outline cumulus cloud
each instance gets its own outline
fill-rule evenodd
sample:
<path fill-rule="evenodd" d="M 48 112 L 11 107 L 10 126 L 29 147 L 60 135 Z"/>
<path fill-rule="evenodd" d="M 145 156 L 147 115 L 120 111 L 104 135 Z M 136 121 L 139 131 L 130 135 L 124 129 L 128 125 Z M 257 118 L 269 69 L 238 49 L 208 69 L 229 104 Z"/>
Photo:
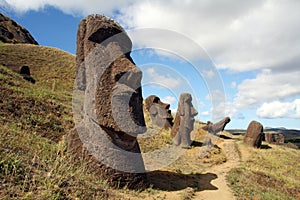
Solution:
<path fill-rule="evenodd" d="M 170 105 L 176 102 L 176 98 L 172 96 L 167 96 L 161 99 L 162 102 L 170 104 Z"/>
<path fill-rule="evenodd" d="M 237 83 L 233 81 L 230 86 L 231 89 L 233 89 L 237 87 Z"/>
<path fill-rule="evenodd" d="M 200 113 L 200 116 L 209 116 L 211 114 L 210 111 L 204 111 Z"/>
<path fill-rule="evenodd" d="M 154 84 L 159 87 L 170 88 L 168 89 L 173 89 L 177 88 L 180 84 L 181 83 L 180 79 L 176 79 L 176 78 L 170 75 L 166 74 L 161 74 L 157 72 L 154 68 L 148 68 L 146 71 L 145 77 L 146 76 L 147 76 L 146 78 L 148 79 L 150 83 Z M 149 84 L 148 82 L 147 84 Z"/>
<path fill-rule="evenodd" d="M 228 69 L 235 71 L 246 71 L 255 69 L 259 69 L 266 66 L 271 67 L 284 63 L 299 56 L 300 52 L 300 38 L 298 37 L 300 30 L 296 25 L 300 23 L 300 14 L 298 10 L 300 3 L 299 1 L 275 1 L 269 0 L 240 2 L 242 1 L 176 1 L 178 0 L 164 1 L 151 0 L 137 2 L 121 9 L 121 13 L 119 17 L 123 24 L 134 28 L 138 27 L 157 28 L 167 29 L 179 32 L 193 39 L 200 45 L 204 47 L 213 58 L 219 68 Z"/>
<path fill-rule="evenodd" d="M 256 113 L 257 115 L 258 116 L 262 118 L 300 118 L 300 99 L 297 99 L 292 102 L 285 102 L 275 101 L 268 103 L 266 103 L 262 104 L 262 106 L 258 108 Z"/>
<path fill-rule="evenodd" d="M 238 87 L 238 92 L 234 101 L 235 107 L 239 109 L 248 108 L 256 108 L 263 103 L 272 101 L 277 100 L 282 100 L 295 97 L 300 94 L 300 87 L 299 83 L 300 71 L 280 73 L 274 73 L 270 70 L 265 70 L 258 74 L 256 78 L 252 79 L 247 79 L 242 82 Z"/>
<path fill-rule="evenodd" d="M 296 59 L 300 57 L 300 26 L 300 12 L 298 11 L 300 6 L 300 1 L 268 0 L 255 0 L 246 2 L 237 0 L 221 1 L 192 0 L 186 1 L 172 0 L 168 1 L 150 0 L 146 1 L 130 0 L 112 0 L 108 2 L 104 0 L 92 1 L 94 0 L 33 0 L 29 1 L 21 0 L 1 0 L 0 5 L 8 9 L 20 12 L 25 12 L 29 10 L 39 10 L 48 6 L 52 6 L 66 13 L 84 16 L 93 13 L 102 13 L 114 17 L 126 27 L 131 28 L 155 28 L 172 30 L 184 35 L 196 42 L 207 50 L 219 68 L 228 69 L 235 71 L 246 71 L 268 67 L 270 68 L 282 66 L 286 63 L 293 64 Z M 191 54 L 192 47 L 186 46 L 180 42 L 168 40 L 169 46 L 178 46 L 177 50 Z M 155 38 L 152 42 L 156 43 Z M 193 55 L 196 57 L 200 55 Z"/>
<path fill-rule="evenodd" d="M 210 70 L 202 70 L 202 73 L 205 78 L 212 79 L 215 75 L 214 71 Z"/>
<path fill-rule="evenodd" d="M 51 6 L 61 10 L 68 14 L 84 16 L 89 14 L 96 13 L 100 13 L 112 16 L 114 12 L 120 9 L 120 8 L 128 6 L 134 2 L 134 0 L 125 0 L 127 1 L 119 0 L 111 0 L 108 2 L 105 0 L 96 0 L 98 1 L 90 0 L 71 0 L 73 1 L 67 0 L 29 0 L 31 1 L 23 0 L 4 0 L 0 2 L 0 6 L 2 6 L 9 10 L 12 10 L 19 13 L 23 13 L 32 10 L 38 11 L 43 9 L 48 6 Z"/>
<path fill-rule="evenodd" d="M 212 102 L 212 103 L 217 102 L 224 102 L 226 100 L 226 96 L 224 92 L 225 91 L 216 90 L 212 90 L 214 91 L 209 91 L 211 92 L 207 95 L 206 95 L 205 99 Z"/>

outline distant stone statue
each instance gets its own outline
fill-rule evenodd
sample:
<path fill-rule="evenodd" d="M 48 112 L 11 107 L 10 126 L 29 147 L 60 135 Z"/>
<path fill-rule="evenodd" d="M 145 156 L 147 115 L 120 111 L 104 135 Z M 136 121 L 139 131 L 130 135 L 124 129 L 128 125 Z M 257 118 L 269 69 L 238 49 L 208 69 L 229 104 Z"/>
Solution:
<path fill-rule="evenodd" d="M 145 132 L 146 130 L 143 112 L 141 83 L 142 73 L 140 69 L 135 65 L 130 55 L 132 44 L 130 39 L 121 26 L 110 18 L 98 14 L 96 15 L 90 15 L 81 21 L 78 27 L 77 40 L 76 65 L 77 69 L 76 88 L 73 108 L 75 112 L 77 135 L 73 132 L 69 135 L 70 140 L 68 144 L 68 148 L 75 153 L 80 154 L 84 150 L 89 153 L 83 156 L 92 159 L 91 167 L 108 181 L 109 184 L 115 187 L 126 187 L 134 189 L 142 189 L 148 186 L 144 164 L 137 139 L 137 135 Z M 82 102 L 83 106 L 79 103 Z"/>
<path fill-rule="evenodd" d="M 184 148 L 188 148 L 190 145 L 192 141 L 191 142 L 191 137 L 190 135 L 194 128 L 194 118 L 198 113 L 192 104 L 192 96 L 188 93 L 184 93 L 180 95 L 177 112 L 175 118 L 174 124 L 171 133 L 171 135 L 173 139 L 173 143 L 176 145 L 180 145 Z"/>
<path fill-rule="evenodd" d="M 203 129 L 209 132 L 209 133 L 216 134 L 224 130 L 225 126 L 231 121 L 229 117 L 227 117 L 223 119 L 216 123 L 213 123 L 209 121 L 208 120 L 207 125 L 206 125 L 201 129 Z"/>
<path fill-rule="evenodd" d="M 173 125 L 173 118 L 171 114 L 171 110 L 169 110 L 170 106 L 170 104 L 168 104 L 161 102 L 160 98 L 154 95 L 151 95 L 145 99 L 145 105 L 146 109 L 149 113 L 152 123 L 160 127 L 162 127 L 166 129 L 171 128 Z"/>
<path fill-rule="evenodd" d="M 265 133 L 265 141 L 270 144 L 275 144 L 279 145 L 284 144 L 284 135 L 280 133 L 272 132 L 269 132 Z"/>
<path fill-rule="evenodd" d="M 21 74 L 23 78 L 28 81 L 34 84 L 36 82 L 34 78 L 32 78 L 30 72 L 30 68 L 27 66 L 22 66 L 20 70 L 20 76 Z"/>
<path fill-rule="evenodd" d="M 262 140 L 264 135 L 263 131 L 263 127 L 262 124 L 256 121 L 251 121 L 250 124 L 249 124 L 244 137 L 244 143 L 256 148 L 260 148 L 262 143 Z"/>

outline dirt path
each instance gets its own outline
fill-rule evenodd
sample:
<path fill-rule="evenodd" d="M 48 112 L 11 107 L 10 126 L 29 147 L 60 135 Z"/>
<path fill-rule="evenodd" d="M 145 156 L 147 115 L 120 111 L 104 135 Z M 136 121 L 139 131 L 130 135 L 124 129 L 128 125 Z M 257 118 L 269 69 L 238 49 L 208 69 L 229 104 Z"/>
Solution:
<path fill-rule="evenodd" d="M 240 143 L 236 137 L 232 136 L 230 138 L 222 139 L 213 139 L 217 145 L 217 148 L 213 148 L 211 152 L 217 151 L 217 154 L 213 154 L 209 161 L 210 162 L 220 161 L 210 167 L 205 167 L 205 161 L 203 164 L 203 160 L 199 160 L 199 152 L 206 147 L 201 144 L 197 145 L 185 152 L 184 156 L 181 156 L 180 159 L 163 169 L 150 173 L 148 176 L 155 189 L 151 192 L 145 192 L 141 194 L 144 200 L 156 199 L 165 200 L 171 199 L 172 200 L 193 200 L 191 199 L 200 200 L 231 200 L 235 199 L 232 191 L 226 181 L 226 175 L 231 169 L 236 167 L 247 159 L 247 152 L 244 147 Z M 218 153 L 218 149 L 222 149 L 222 153 Z M 221 160 L 226 157 L 226 162 Z M 139 198 L 129 198 L 134 200 Z"/>
<path fill-rule="evenodd" d="M 231 140 L 225 140 L 222 144 L 221 142 L 220 146 L 226 155 L 227 159 L 227 161 L 223 164 L 214 166 L 207 171 L 206 173 L 213 173 L 217 175 L 217 178 L 211 181 L 211 184 L 217 188 L 217 190 L 206 190 L 200 191 L 195 193 L 194 198 L 194 199 L 209 200 L 220 200 L 218 199 L 226 200 L 230 200 L 235 199 L 235 198 L 230 188 L 228 187 L 225 176 L 232 168 L 237 167 L 241 160 L 237 146 L 234 140 L 230 139 Z"/>

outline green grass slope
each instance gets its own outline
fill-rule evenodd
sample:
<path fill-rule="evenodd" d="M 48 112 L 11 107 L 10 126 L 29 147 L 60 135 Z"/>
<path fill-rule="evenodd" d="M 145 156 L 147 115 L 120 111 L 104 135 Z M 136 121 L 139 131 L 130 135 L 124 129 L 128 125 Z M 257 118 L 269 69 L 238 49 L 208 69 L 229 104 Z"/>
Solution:
<path fill-rule="evenodd" d="M 79 158 L 75 158 L 66 151 L 66 145 L 63 138 L 74 126 L 72 115 L 72 92 L 75 74 L 75 56 L 57 49 L 33 45 L 11 45 L 0 43 L 0 164 L 0 199 L 142 199 L 177 199 L 170 197 L 178 196 L 182 199 L 190 199 L 194 197 L 183 195 L 188 189 L 192 189 L 194 195 L 201 186 L 194 183 L 195 179 L 203 179 L 203 171 L 212 166 L 219 165 L 225 162 L 226 158 L 220 148 L 205 160 L 199 160 L 197 155 L 206 132 L 199 129 L 195 137 L 197 145 L 186 151 L 185 155 L 180 158 L 162 171 L 148 174 L 150 181 L 156 187 L 140 192 L 130 191 L 125 189 L 117 190 L 108 187 L 105 181 L 96 176 L 87 169 L 87 164 Z M 237 140 L 237 144 L 249 154 L 249 159 L 241 163 L 239 167 L 232 170 L 228 176 L 228 182 L 239 199 L 299 199 L 300 171 L 300 164 L 299 150 L 291 149 L 286 147 L 271 145 L 271 149 L 254 149 L 245 147 Z M 139 142 L 143 152 L 154 151 L 171 142 L 170 131 L 159 130 L 159 134 L 149 138 L 139 138 Z M 37 84 L 32 84 L 24 80 L 19 74 L 12 71 L 17 71 L 22 65 L 28 65 L 31 69 L 31 73 Z M 149 122 L 149 116 L 145 113 L 149 133 L 158 131 Z M 176 189 L 169 189 L 170 185 Z"/>
<path fill-rule="evenodd" d="M 75 75 L 75 56 L 61 50 L 54 48 L 40 46 L 27 44 L 0 44 L 0 64 L 4 65 L 11 69 L 15 71 L 19 71 L 22 66 L 26 65 L 30 67 L 32 77 L 36 80 L 36 85 L 45 89 L 50 90 L 62 93 L 71 96 Z"/>
<path fill-rule="evenodd" d="M 240 143 L 239 146 L 245 149 L 245 150 L 249 155 L 249 159 L 237 168 L 231 170 L 227 177 L 229 183 L 235 194 L 239 200 L 253 199 L 258 200 L 300 200 L 300 157 L 299 150 L 280 145 L 269 145 L 270 148 L 262 149 L 255 149 Z"/>
<path fill-rule="evenodd" d="M 0 63 L 5 64 L 6 67 L 0 65 L 0 153 L 0 199 L 10 199 L 14 198 L 21 199 L 99 199 L 116 198 L 119 196 L 115 192 L 110 190 L 105 182 L 88 171 L 85 163 L 66 152 L 66 145 L 62 137 L 74 126 L 72 115 L 72 90 L 75 73 L 75 56 L 57 49 L 31 45 L 14 45 L 0 44 Z M 36 84 L 32 84 L 25 80 L 18 74 L 7 68 L 17 66 L 30 65 L 32 76 L 37 80 Z"/>

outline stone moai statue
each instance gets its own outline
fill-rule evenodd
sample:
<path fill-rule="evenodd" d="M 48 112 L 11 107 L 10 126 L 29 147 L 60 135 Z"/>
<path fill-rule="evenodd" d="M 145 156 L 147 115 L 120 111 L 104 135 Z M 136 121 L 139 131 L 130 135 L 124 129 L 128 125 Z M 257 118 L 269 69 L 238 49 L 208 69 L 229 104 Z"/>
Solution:
<path fill-rule="evenodd" d="M 146 109 L 149 113 L 151 120 L 153 124 L 166 129 L 171 128 L 173 125 L 173 118 L 171 114 L 171 110 L 169 110 L 170 106 L 170 104 L 168 104 L 161 102 L 160 98 L 154 95 L 151 95 L 145 99 L 145 105 Z"/>
<path fill-rule="evenodd" d="M 144 163 L 141 154 L 140 148 L 137 139 L 137 135 L 145 132 L 146 130 L 143 112 L 143 103 L 141 84 L 142 74 L 141 70 L 137 67 L 130 56 L 132 44 L 130 39 L 122 27 L 117 23 L 111 19 L 102 15 L 95 14 L 88 16 L 80 22 L 77 34 L 77 43 L 76 62 L 77 70 L 75 98 L 73 98 L 73 108 L 77 114 L 75 121 L 79 139 L 74 137 L 74 133 L 70 138 L 72 138 L 68 145 L 72 150 L 72 146 L 79 146 L 75 144 L 71 145 L 71 141 L 82 142 L 81 148 L 85 148 L 88 152 L 98 170 L 100 175 L 106 179 L 110 185 L 117 187 L 126 187 L 134 189 L 142 189 L 148 186 Z M 82 107 L 77 101 L 83 103 Z M 77 152 L 81 151 L 77 148 Z"/>
<path fill-rule="evenodd" d="M 188 93 L 182 93 L 179 100 L 178 105 L 177 113 L 176 114 L 173 127 L 171 132 L 171 136 L 173 139 L 173 144 L 178 145 L 180 145 L 184 148 L 188 148 L 190 145 L 192 141 L 191 142 L 191 137 L 190 135 L 194 128 L 194 117 L 198 114 L 197 110 L 193 107 L 192 102 L 192 96 Z"/>
<path fill-rule="evenodd" d="M 269 132 L 265 133 L 265 141 L 270 144 L 284 144 L 284 135 L 280 133 L 272 132 Z"/>
<path fill-rule="evenodd" d="M 36 82 L 34 78 L 31 76 L 30 69 L 28 66 L 23 66 L 20 68 L 20 72 L 19 72 L 22 77 L 26 80 L 34 84 Z"/>
<path fill-rule="evenodd" d="M 263 131 L 263 127 L 262 124 L 256 121 L 251 121 L 246 131 L 243 141 L 244 143 L 256 148 L 260 148 L 262 143 L 262 140 L 264 135 Z"/>
<path fill-rule="evenodd" d="M 225 118 L 216 123 L 213 123 L 209 121 L 208 120 L 207 125 L 206 125 L 201 129 L 203 129 L 209 132 L 209 133 L 216 134 L 224 130 L 225 126 L 232 120 L 228 117 Z"/>

